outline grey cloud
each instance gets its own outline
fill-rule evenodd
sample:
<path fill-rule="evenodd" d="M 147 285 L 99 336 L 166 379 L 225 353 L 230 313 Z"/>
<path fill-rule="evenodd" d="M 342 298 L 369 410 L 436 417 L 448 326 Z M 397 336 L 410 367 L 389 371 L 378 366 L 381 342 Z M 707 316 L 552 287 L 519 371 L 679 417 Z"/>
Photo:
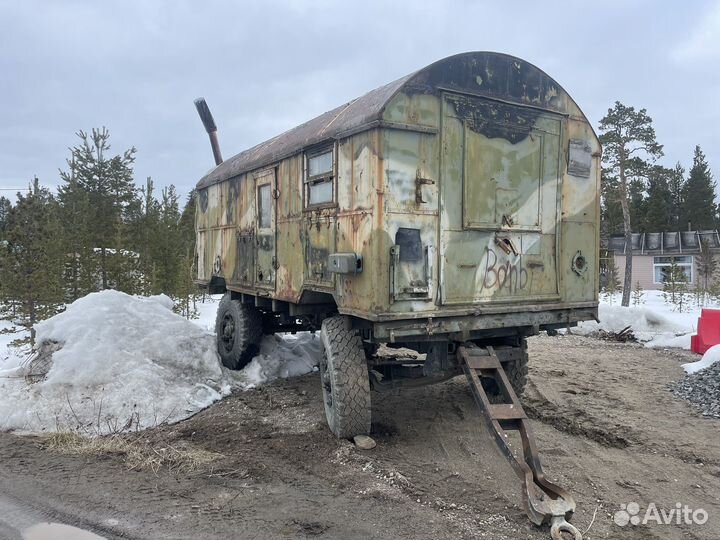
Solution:
<path fill-rule="evenodd" d="M 666 150 L 665 163 L 689 162 L 694 144 L 702 144 L 715 170 L 720 167 L 720 152 L 714 135 L 720 108 L 716 102 L 718 75 L 699 63 L 678 62 L 677 51 L 702 29 L 702 21 L 718 4 L 699 2 L 686 5 L 646 1 L 591 4 L 580 2 L 388 2 L 373 0 L 361 3 L 314 1 L 227 2 L 155 1 L 0 2 L 0 94 L 0 187 L 23 185 L 36 173 L 45 184 L 55 185 L 77 130 L 105 125 L 111 130 L 114 150 L 137 146 L 136 176 L 139 182 L 151 175 L 159 185 L 174 183 L 185 194 L 213 163 L 209 146 L 191 101 L 204 94 L 216 116 L 224 155 L 231 155 L 340 104 L 447 55 L 468 50 L 497 50 L 520 56 L 540 66 L 569 90 L 595 125 L 615 99 L 649 110 Z M 718 42 L 701 42 L 694 48 L 720 48 Z"/>

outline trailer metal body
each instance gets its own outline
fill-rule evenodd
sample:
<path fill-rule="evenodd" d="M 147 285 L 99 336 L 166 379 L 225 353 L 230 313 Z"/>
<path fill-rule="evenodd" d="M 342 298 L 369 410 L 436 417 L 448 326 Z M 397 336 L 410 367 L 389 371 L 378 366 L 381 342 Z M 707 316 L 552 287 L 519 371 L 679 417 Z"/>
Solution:
<path fill-rule="evenodd" d="M 226 292 L 217 320 L 219 350 L 227 366 L 242 367 L 263 333 L 321 329 L 325 352 L 321 372 L 328 423 L 336 436 L 350 436 L 370 430 L 370 391 L 443 380 L 466 370 L 477 395 L 505 394 L 507 408 L 487 408 L 491 426 L 516 419 L 501 416 L 517 406 L 527 376 L 526 336 L 597 318 L 599 261 L 600 143 L 590 123 L 568 93 L 548 75 L 530 63 L 501 53 L 471 52 L 446 58 L 375 90 L 222 162 L 212 119 L 203 101 L 198 107 L 212 141 L 217 164 L 197 185 L 197 283 L 213 293 Z M 468 364 L 490 365 L 470 358 L 478 347 L 500 363 L 501 376 L 491 369 L 469 369 Z M 421 355 L 408 359 L 377 355 L 378 345 L 412 348 Z M 570 516 L 574 507 L 559 496 L 557 521 Z M 482 378 L 497 379 L 498 387 L 479 385 Z M 533 455 L 527 464 L 534 472 L 540 461 Z M 524 413 L 516 416 L 525 438 Z M 511 383 L 514 393 L 501 390 Z"/>

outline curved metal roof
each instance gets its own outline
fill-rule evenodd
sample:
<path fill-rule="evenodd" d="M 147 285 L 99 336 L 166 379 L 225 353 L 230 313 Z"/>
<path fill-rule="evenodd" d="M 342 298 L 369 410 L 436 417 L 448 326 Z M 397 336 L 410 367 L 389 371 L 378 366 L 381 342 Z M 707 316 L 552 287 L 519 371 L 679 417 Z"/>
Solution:
<path fill-rule="evenodd" d="M 313 145 L 382 124 L 384 108 L 399 91 L 409 94 L 424 93 L 437 93 L 444 90 L 454 90 L 540 108 L 566 114 L 570 113 L 566 108 L 568 101 L 574 104 L 562 87 L 540 69 L 521 59 L 505 54 L 489 52 L 468 52 L 445 58 L 397 80 L 385 85 L 236 155 L 226 160 L 206 174 L 196 186 L 201 188 L 274 163 Z M 561 95 L 567 96 L 568 100 L 559 99 Z"/>

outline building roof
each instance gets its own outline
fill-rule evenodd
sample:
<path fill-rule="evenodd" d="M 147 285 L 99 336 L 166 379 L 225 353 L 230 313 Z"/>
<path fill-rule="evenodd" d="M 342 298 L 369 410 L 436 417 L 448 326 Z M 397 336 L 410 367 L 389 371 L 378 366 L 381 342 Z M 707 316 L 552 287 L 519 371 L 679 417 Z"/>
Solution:
<path fill-rule="evenodd" d="M 720 235 L 717 230 L 705 230 L 701 231 L 660 232 L 648 233 L 632 233 L 632 255 L 676 255 L 685 254 L 689 255 L 701 253 L 703 242 L 707 242 L 711 252 L 720 252 Z M 609 238 L 608 249 L 618 254 L 626 254 L 626 244 L 624 235 L 614 235 Z"/>
<path fill-rule="evenodd" d="M 572 112 L 566 109 L 569 103 L 576 105 L 560 85 L 540 69 L 526 61 L 509 55 L 491 52 L 468 52 L 445 58 L 397 80 L 385 85 L 236 155 L 219 164 L 205 175 L 197 185 L 199 189 L 272 164 L 314 145 L 343 138 L 355 133 L 384 125 L 383 116 L 385 108 L 400 91 L 408 94 L 446 91 L 469 92 L 473 94 L 565 114 Z"/>

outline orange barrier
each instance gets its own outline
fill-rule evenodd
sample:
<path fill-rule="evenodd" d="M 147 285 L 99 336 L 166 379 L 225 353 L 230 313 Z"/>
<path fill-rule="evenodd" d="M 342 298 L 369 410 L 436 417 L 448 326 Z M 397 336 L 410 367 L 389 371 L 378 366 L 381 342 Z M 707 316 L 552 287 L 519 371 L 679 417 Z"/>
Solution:
<path fill-rule="evenodd" d="M 716 309 L 702 309 L 700 318 L 698 320 L 697 334 L 691 336 L 691 350 L 696 353 L 703 354 L 712 346 L 720 343 L 720 310 Z"/>

